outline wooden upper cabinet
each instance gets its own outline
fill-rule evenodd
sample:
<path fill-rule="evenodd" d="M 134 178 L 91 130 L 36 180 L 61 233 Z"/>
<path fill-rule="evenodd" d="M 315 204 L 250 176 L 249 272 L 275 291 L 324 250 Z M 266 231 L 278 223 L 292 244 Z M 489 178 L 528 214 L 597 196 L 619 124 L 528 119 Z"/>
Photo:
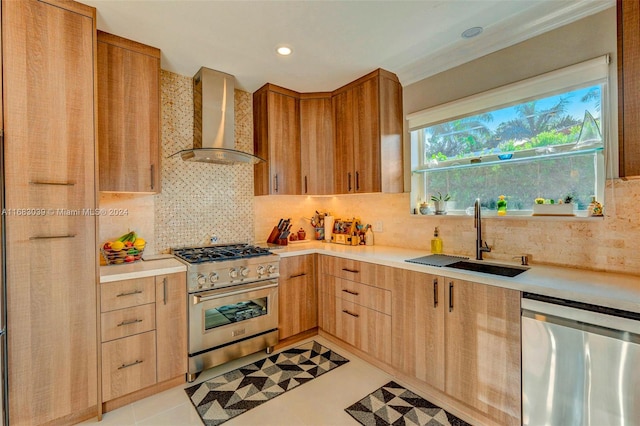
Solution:
<path fill-rule="evenodd" d="M 619 177 L 640 177 L 640 99 L 638 95 L 640 91 L 640 3 L 636 1 L 617 0 L 618 64 L 619 118 Z"/>
<path fill-rule="evenodd" d="M 402 137 L 402 90 L 397 77 L 392 73 L 379 69 L 333 92 L 335 149 L 334 153 L 336 193 L 395 192 L 403 192 Z"/>
<path fill-rule="evenodd" d="M 300 106 L 298 93 L 271 84 L 267 84 L 253 94 L 254 128 L 254 153 L 267 161 L 254 165 L 254 195 L 296 195 L 301 194 L 300 142 Z"/>
<path fill-rule="evenodd" d="M 326 195 L 335 193 L 334 187 L 333 170 L 333 126 L 331 93 L 312 93 L 301 95 L 300 104 L 300 127 L 301 173 L 302 195 Z"/>
<path fill-rule="evenodd" d="M 160 50 L 155 48 L 103 32 L 98 31 L 98 101 L 99 191 L 160 193 Z"/>

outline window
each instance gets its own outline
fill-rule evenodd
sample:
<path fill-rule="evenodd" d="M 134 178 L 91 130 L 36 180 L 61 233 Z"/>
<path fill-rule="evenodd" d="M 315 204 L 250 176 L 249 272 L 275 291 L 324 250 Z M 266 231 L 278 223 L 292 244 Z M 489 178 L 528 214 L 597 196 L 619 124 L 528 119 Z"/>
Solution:
<path fill-rule="evenodd" d="M 448 194 L 455 203 L 454 209 L 462 211 L 472 206 L 476 198 L 480 198 L 483 206 L 495 211 L 500 194 L 506 196 L 509 214 L 517 213 L 530 214 L 535 198 L 542 198 L 557 201 L 570 197 L 579 210 L 586 210 L 593 195 L 602 201 L 604 189 L 604 150 L 608 117 L 607 90 L 608 58 L 603 57 L 534 78 L 417 113 L 408 116 L 411 132 L 412 154 L 412 201 L 417 205 L 438 193 Z"/>

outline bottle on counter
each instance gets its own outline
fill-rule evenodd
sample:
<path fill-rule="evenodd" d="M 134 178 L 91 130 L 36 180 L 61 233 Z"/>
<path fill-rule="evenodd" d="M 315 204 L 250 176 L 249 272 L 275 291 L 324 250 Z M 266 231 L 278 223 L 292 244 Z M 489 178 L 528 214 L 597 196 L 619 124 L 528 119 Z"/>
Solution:
<path fill-rule="evenodd" d="M 368 246 L 373 246 L 374 244 L 374 235 L 371 226 L 369 226 L 365 234 L 365 244 Z"/>
<path fill-rule="evenodd" d="M 434 237 L 431 241 L 431 253 L 434 254 L 441 254 L 443 251 L 443 242 L 441 238 L 439 236 L 439 231 L 438 227 L 435 227 L 434 232 Z"/>
<path fill-rule="evenodd" d="M 500 195 L 497 204 L 497 215 L 500 216 L 505 216 L 507 213 L 507 201 L 504 199 L 507 198 L 503 195 Z"/>

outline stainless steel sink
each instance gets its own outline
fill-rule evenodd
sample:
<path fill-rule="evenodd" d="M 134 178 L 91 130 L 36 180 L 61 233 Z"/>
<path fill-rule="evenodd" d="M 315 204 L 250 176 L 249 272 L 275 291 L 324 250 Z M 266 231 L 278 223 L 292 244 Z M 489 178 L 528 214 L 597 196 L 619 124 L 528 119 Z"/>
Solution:
<path fill-rule="evenodd" d="M 514 277 L 524 272 L 530 268 L 526 267 L 510 266 L 497 264 L 466 261 L 460 261 L 446 266 L 448 267 L 472 271 L 486 273 L 490 274 L 510 277 Z"/>

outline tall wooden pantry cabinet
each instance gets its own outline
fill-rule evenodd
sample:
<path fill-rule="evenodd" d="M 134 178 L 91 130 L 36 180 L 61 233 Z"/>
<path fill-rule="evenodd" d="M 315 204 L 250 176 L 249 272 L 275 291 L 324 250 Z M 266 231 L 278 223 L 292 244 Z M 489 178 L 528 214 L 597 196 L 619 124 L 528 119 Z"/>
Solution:
<path fill-rule="evenodd" d="M 12 425 L 75 423 L 97 415 L 98 409 L 96 286 L 98 271 L 96 240 L 96 217 L 91 213 L 96 207 L 96 167 L 95 88 L 96 9 L 72 1 L 2 0 L 2 65 L 4 153 L 4 176 L 6 244 L 5 253 L 7 308 L 9 420 Z"/>

